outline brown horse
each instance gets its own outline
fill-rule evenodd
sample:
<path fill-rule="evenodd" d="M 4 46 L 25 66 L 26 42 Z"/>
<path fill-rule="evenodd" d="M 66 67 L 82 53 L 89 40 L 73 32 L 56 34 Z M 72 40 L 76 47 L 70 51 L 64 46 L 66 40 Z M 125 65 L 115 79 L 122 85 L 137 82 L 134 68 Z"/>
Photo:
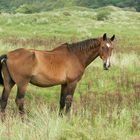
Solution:
<path fill-rule="evenodd" d="M 32 49 L 28 50 L 23 48 L 17 49 L 8 53 L 5 55 L 0 56 L 0 67 L 1 71 L 0 76 L 0 82 L 4 87 L 1 98 L 0 102 L 1 108 L 1 112 L 4 113 L 9 95 L 12 88 L 16 83 L 17 89 L 16 103 L 18 107 L 20 113 L 23 114 L 24 112 L 24 98 L 25 92 L 27 88 L 28 83 L 32 83 L 34 85 L 41 87 L 48 87 L 57 85 L 61 85 L 60 108 L 60 115 L 66 104 L 66 113 L 70 111 L 73 96 L 77 83 L 81 78 L 86 68 L 93 60 L 99 56 L 103 59 L 103 67 L 106 71 L 110 66 L 110 58 L 113 47 L 112 41 L 114 40 L 115 36 L 114 34 L 111 38 L 107 38 L 106 33 L 102 37 L 94 39 L 90 39 L 75 43 L 70 44 L 66 43 L 56 48 L 51 51 L 41 51 Z"/>

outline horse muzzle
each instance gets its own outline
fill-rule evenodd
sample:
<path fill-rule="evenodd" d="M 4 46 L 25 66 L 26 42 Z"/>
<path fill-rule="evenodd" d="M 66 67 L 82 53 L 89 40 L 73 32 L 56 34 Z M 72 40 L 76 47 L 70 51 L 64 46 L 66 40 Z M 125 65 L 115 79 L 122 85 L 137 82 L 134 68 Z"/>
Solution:
<path fill-rule="evenodd" d="M 108 70 L 110 66 L 110 63 L 103 63 L 103 68 L 104 70 Z"/>

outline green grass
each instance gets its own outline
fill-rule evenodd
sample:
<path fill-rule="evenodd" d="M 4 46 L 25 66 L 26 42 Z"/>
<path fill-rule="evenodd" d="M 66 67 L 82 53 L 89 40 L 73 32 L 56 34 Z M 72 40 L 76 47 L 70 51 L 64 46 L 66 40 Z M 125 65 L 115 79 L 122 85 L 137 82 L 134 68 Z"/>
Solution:
<path fill-rule="evenodd" d="M 52 38 L 54 37 L 69 41 L 73 38 L 81 39 L 91 37 L 96 37 L 103 34 L 106 31 L 109 35 L 116 34 L 118 40 L 119 39 L 124 38 L 129 42 L 127 43 L 130 47 L 131 43 L 131 42 L 135 42 L 137 46 L 140 42 L 139 41 L 139 33 L 140 21 L 139 23 L 140 18 L 140 14 L 136 12 L 126 11 L 121 10 L 120 8 L 110 7 L 102 9 L 96 10 L 87 10 L 87 8 L 80 8 L 74 7 L 76 8 L 68 8 L 57 10 L 51 11 L 46 13 L 32 14 L 27 15 L 23 14 L 17 14 L 13 15 L 7 14 L 1 14 L 0 17 L 0 37 L 4 38 L 5 37 L 29 38 L 38 37 Z M 103 12 L 105 13 L 106 11 L 111 14 L 108 15 L 108 19 L 104 21 L 100 21 L 96 20 L 99 12 Z M 119 40 L 119 45 L 123 46 L 123 42 L 122 44 Z"/>
<path fill-rule="evenodd" d="M 129 11 L 124 11 L 119 8 L 110 6 L 108 7 L 100 8 L 95 10 L 81 7 L 73 7 L 61 9 L 43 13 L 26 15 L 24 14 L 0 14 L 0 54 L 2 54 L 20 47 L 40 49 L 42 50 L 51 49 L 65 42 L 74 42 L 88 38 L 100 36 L 106 31 L 109 35 L 115 34 L 116 38 L 114 52 L 111 59 L 111 63 L 112 65 L 109 71 L 104 71 L 102 67 L 102 60 L 98 58 L 87 68 L 83 76 L 76 89 L 70 117 L 66 115 L 62 118 L 58 116 L 60 90 L 60 86 L 48 88 L 39 88 L 29 84 L 25 99 L 26 114 L 24 123 L 22 122 L 17 112 L 16 106 L 14 102 L 16 94 L 16 86 L 11 92 L 6 112 L 6 120 L 4 123 L 0 122 L 0 140 L 49 140 L 136 140 L 140 139 L 140 71 L 139 73 L 140 65 L 140 55 L 139 57 L 140 49 L 140 31 L 139 33 L 140 25 L 140 13 Z M 102 20 L 96 20 L 99 13 L 103 16 L 102 12 L 105 13 L 106 18 Z M 2 87 L 0 87 L 0 91 L 2 91 Z"/>

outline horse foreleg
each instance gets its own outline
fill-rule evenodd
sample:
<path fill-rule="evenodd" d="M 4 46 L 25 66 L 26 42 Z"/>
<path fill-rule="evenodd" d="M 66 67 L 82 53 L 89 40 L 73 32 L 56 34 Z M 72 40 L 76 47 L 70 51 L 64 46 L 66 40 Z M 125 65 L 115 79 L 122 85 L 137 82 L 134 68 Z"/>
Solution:
<path fill-rule="evenodd" d="M 61 89 L 60 102 L 60 106 L 59 115 L 62 116 L 62 113 L 64 109 L 65 105 L 65 99 L 67 91 L 67 85 L 65 84 L 63 85 L 61 85 Z"/>
<path fill-rule="evenodd" d="M 23 85 L 25 86 L 18 87 L 17 91 L 17 95 L 15 101 L 17 106 L 19 110 L 19 112 L 22 116 L 25 112 L 24 109 L 24 98 L 27 85 Z"/>
<path fill-rule="evenodd" d="M 66 108 L 66 114 L 70 112 L 70 109 L 72 104 L 73 96 L 77 83 L 78 82 L 74 82 L 67 85 L 67 92 L 65 100 Z"/>

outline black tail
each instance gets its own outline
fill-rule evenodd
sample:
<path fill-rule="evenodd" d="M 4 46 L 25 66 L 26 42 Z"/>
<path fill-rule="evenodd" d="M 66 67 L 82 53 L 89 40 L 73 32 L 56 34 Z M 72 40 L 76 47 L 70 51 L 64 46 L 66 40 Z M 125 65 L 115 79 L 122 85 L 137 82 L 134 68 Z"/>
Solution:
<path fill-rule="evenodd" d="M 7 55 L 3 54 L 5 55 L 1 55 L 0 58 L 0 85 L 1 85 L 5 84 L 3 83 L 2 70 L 2 63 L 7 59 Z"/>

